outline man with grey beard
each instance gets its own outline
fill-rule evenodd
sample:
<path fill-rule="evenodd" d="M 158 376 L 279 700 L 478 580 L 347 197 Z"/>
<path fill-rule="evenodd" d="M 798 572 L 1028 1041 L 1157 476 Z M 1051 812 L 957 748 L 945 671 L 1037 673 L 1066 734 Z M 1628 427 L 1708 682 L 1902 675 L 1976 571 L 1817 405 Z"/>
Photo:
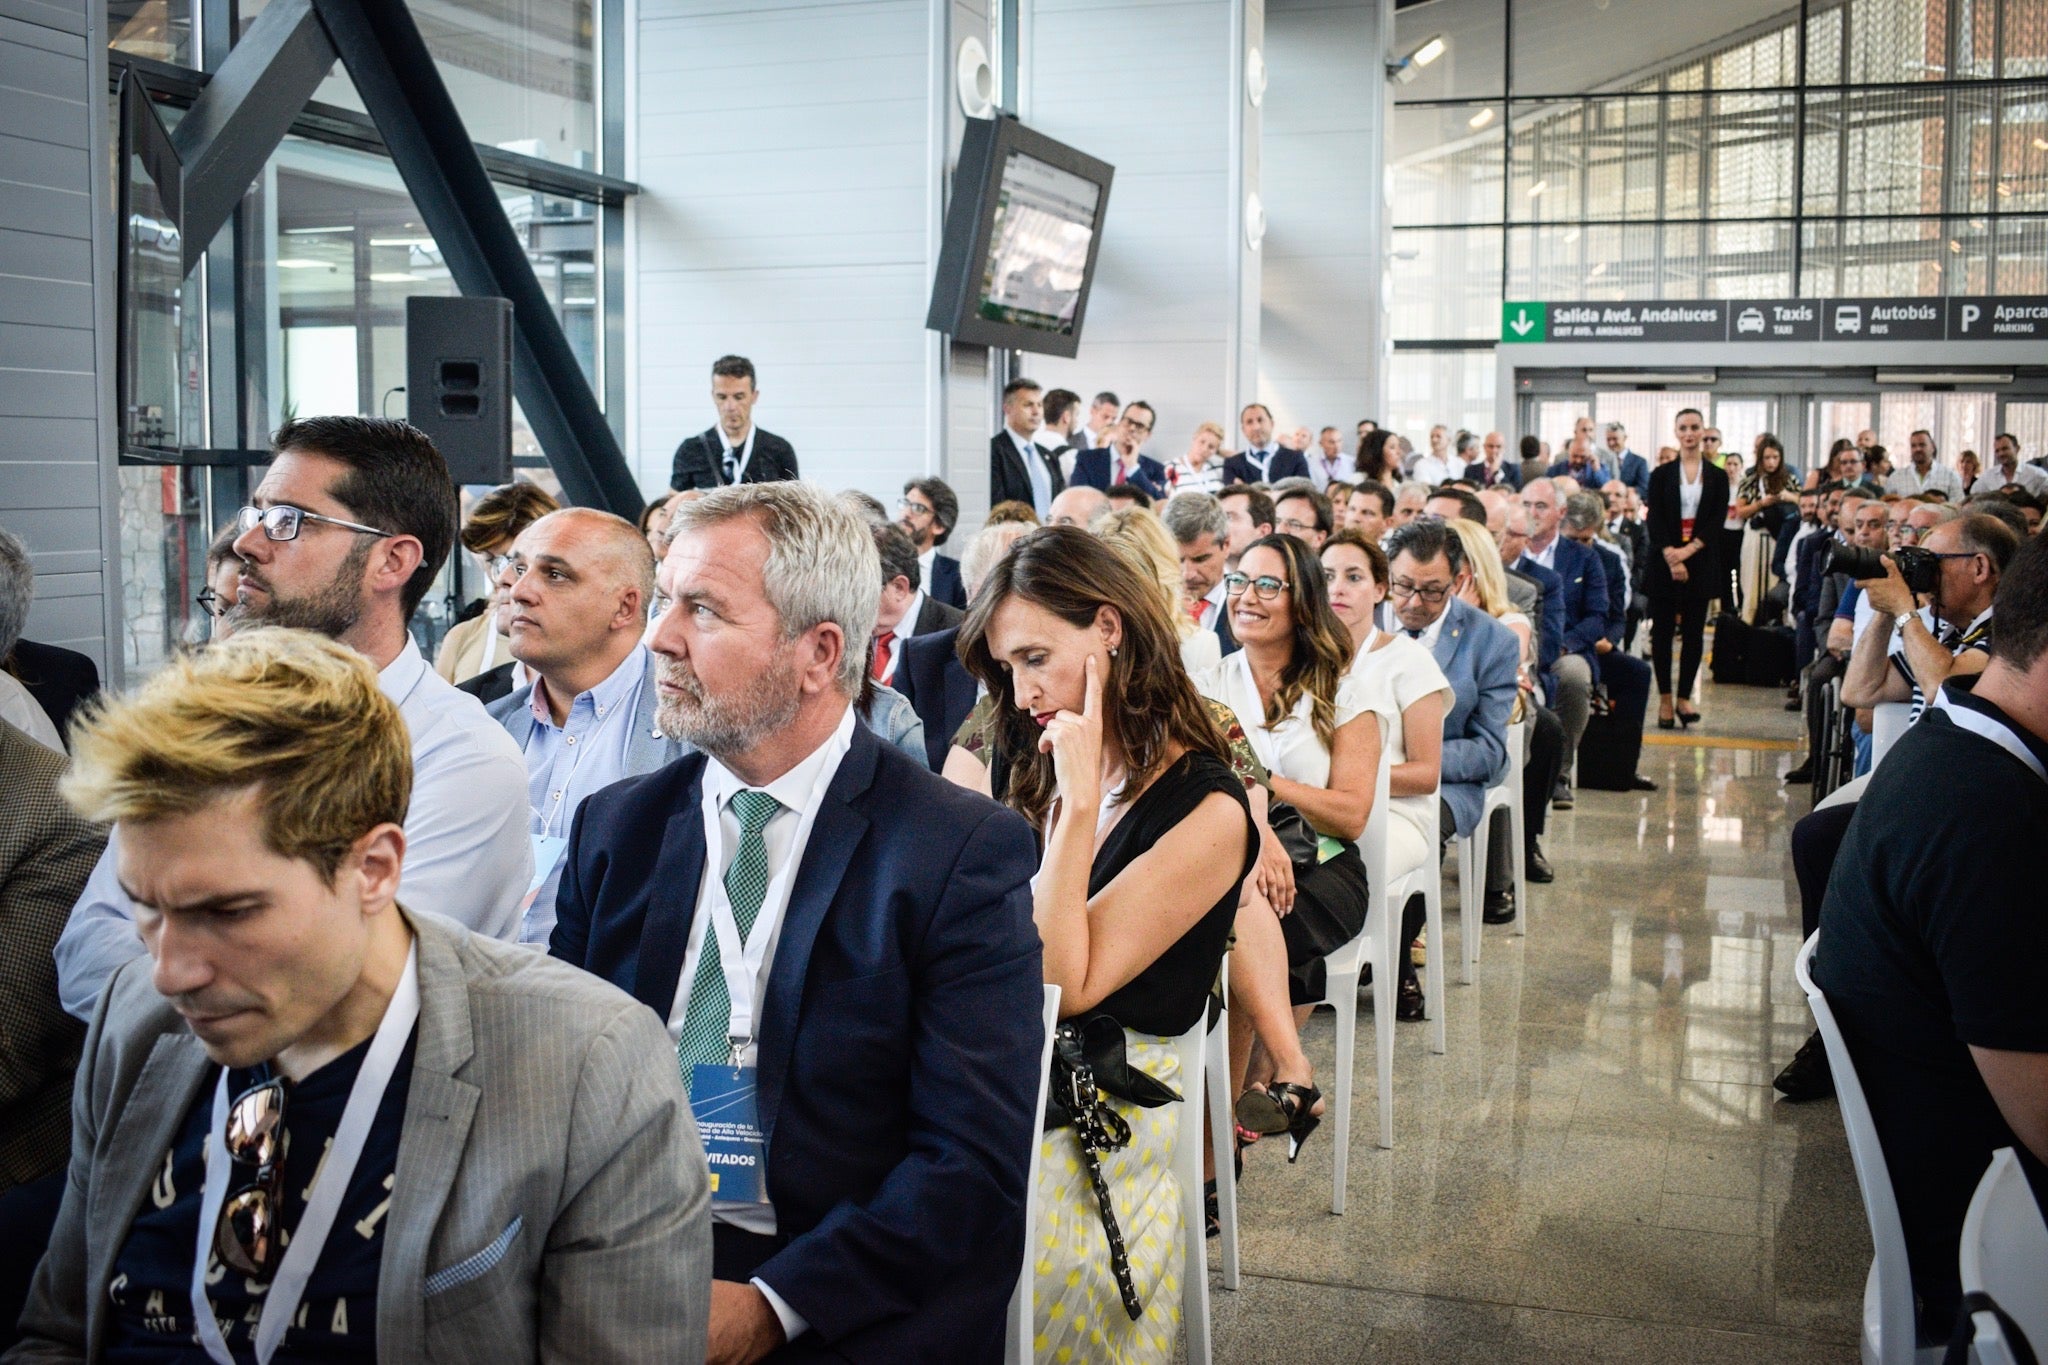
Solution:
<path fill-rule="evenodd" d="M 676 511 L 658 585 L 669 604 L 647 637 L 658 660 L 656 725 L 700 751 L 592 794 L 576 814 L 564 863 L 550 952 L 626 988 L 666 1021 L 714 1173 L 710 1359 L 847 1359 L 990 1359 L 1001 1355 L 1005 1310 L 1016 1281 L 1040 1079 L 1041 952 L 1032 912 L 1033 837 L 1021 817 L 941 778 L 858 723 L 856 713 L 882 581 L 874 538 L 856 514 L 814 484 L 778 482 L 723 487 Z"/>

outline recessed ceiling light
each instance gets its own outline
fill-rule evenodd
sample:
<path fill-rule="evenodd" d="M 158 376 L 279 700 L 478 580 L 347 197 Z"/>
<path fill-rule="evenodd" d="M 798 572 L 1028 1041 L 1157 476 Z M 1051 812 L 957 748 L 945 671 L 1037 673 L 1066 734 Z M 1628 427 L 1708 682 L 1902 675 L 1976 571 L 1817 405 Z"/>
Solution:
<path fill-rule="evenodd" d="M 1960 242 L 1955 239 L 1950 239 L 1948 245 L 1951 252 L 1955 254 L 1960 254 L 1962 249 Z"/>
<path fill-rule="evenodd" d="M 398 271 L 385 271 L 381 272 L 372 272 L 369 277 L 373 282 L 394 283 L 408 283 L 413 282 L 418 278 L 410 272 Z"/>
<path fill-rule="evenodd" d="M 1532 198 L 1537 197 L 1544 193 L 1548 187 L 1547 179 L 1540 179 L 1528 189 L 1527 194 Z"/>
<path fill-rule="evenodd" d="M 2004 197 L 2009 197 L 2011 193 L 2011 189 L 2010 185 L 2002 181 L 1996 184 L 1996 191 L 1999 196 Z"/>
<path fill-rule="evenodd" d="M 278 268 L 288 270 L 311 269 L 320 268 L 335 269 L 330 263 L 314 259 L 300 258 L 279 258 L 275 263 Z"/>
<path fill-rule="evenodd" d="M 1580 230 L 1575 227 L 1564 234 L 1561 240 L 1567 244 L 1575 242 L 1580 238 Z"/>
<path fill-rule="evenodd" d="M 1484 128 L 1491 123 L 1495 115 L 1493 107 L 1483 108 L 1468 121 L 1468 126 L 1474 129 Z"/>
<path fill-rule="evenodd" d="M 375 247 L 415 247 L 433 250 L 435 243 L 434 238 L 422 236 L 404 236 L 402 237 L 372 237 L 369 244 Z"/>
<path fill-rule="evenodd" d="M 2037 137 L 2032 140 L 2032 144 L 2035 149 L 2043 151 L 2048 151 L 2048 138 Z"/>
<path fill-rule="evenodd" d="M 1446 41 L 1441 35 L 1432 37 L 1415 51 L 1411 59 L 1417 67 L 1425 67 L 1441 57 L 1448 47 Z"/>

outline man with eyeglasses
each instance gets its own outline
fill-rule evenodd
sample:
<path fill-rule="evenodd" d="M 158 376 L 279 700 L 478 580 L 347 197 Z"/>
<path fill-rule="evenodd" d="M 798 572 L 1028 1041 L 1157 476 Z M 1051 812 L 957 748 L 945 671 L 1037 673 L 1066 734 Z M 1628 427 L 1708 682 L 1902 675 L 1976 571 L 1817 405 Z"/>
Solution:
<path fill-rule="evenodd" d="M 622 990 L 538 953 L 491 941 L 438 917 L 406 887 L 414 760 L 403 712 L 360 652 L 303 631 L 255 630 L 181 659 L 80 726 L 75 766 L 60 788 L 79 815 L 113 827 L 117 870 L 150 960 L 117 970 L 84 1045 L 62 1207 L 22 1319 L 21 1358 L 136 1361 L 359 1360 L 492 1362 L 704 1359 L 710 1312 L 709 1172 L 661 1021 Z"/>
<path fill-rule="evenodd" d="M 1886 555 L 1886 577 L 1857 582 L 1876 615 L 1852 651 L 1843 676 L 1842 699 L 1845 706 L 1872 707 L 1885 702 L 1911 702 L 1910 721 L 1918 721 L 1928 698 L 1945 680 L 1977 674 L 1989 657 L 1993 627 L 1992 606 L 1999 578 L 2018 546 L 2018 540 L 2000 519 L 1982 514 L 1967 513 L 1930 529 L 1918 548 L 1939 560 L 1934 590 L 1923 599 L 1909 588 L 1897 565 Z"/>
<path fill-rule="evenodd" d="M 1312 551 L 1319 552 L 1333 530 L 1333 509 L 1329 498 L 1309 484 L 1291 482 L 1287 487 L 1274 489 L 1276 530 L 1305 542 Z"/>
<path fill-rule="evenodd" d="M 1507 728 L 1516 697 L 1520 643 L 1513 632 L 1482 610 L 1459 599 L 1456 593 L 1469 573 L 1461 541 L 1443 520 L 1424 517 L 1390 531 L 1383 544 L 1389 556 L 1389 599 L 1398 628 L 1428 648 L 1453 688 L 1454 700 L 1444 719 L 1441 777 L 1440 825 L 1443 841 L 1468 836 L 1477 828 L 1487 787 L 1501 780 L 1508 768 Z M 1490 840 L 1483 917 L 1487 923 L 1507 923 L 1517 914 L 1512 887 L 1512 848 L 1506 836 Z M 1404 924 L 1404 938 L 1414 931 Z"/>
<path fill-rule="evenodd" d="M 1105 490 L 1120 485 L 1134 486 L 1159 502 L 1169 497 L 1165 467 L 1161 462 L 1140 452 L 1153 431 L 1157 415 L 1148 403 L 1136 400 L 1125 407 L 1120 421 L 1112 428 L 1106 447 L 1082 451 L 1076 456 L 1070 486 L 1084 486 Z"/>
<path fill-rule="evenodd" d="M 274 458 L 240 521 L 233 549 L 243 566 L 229 620 L 238 633 L 259 625 L 308 629 L 356 649 L 378 669 L 381 689 L 399 706 L 411 739 L 413 767 L 403 891 L 406 901 L 492 937 L 511 939 L 518 933 L 521 902 L 532 882 L 524 765 L 519 749 L 478 703 L 433 673 L 406 627 L 447 557 L 455 536 L 456 496 L 444 460 L 424 433 L 402 421 L 330 415 L 289 422 L 274 437 Z M 116 878 L 117 834 L 90 880 L 55 951 L 61 997 L 70 1014 L 89 1020 L 104 985 L 119 967 L 142 954 L 131 901 Z"/>
<path fill-rule="evenodd" d="M 917 477 L 906 482 L 897 509 L 897 522 L 907 531 L 916 547 L 921 578 L 927 597 L 964 612 L 968 602 L 959 561 L 937 552 L 948 540 L 959 519 L 958 497 L 947 483 L 935 477 Z"/>

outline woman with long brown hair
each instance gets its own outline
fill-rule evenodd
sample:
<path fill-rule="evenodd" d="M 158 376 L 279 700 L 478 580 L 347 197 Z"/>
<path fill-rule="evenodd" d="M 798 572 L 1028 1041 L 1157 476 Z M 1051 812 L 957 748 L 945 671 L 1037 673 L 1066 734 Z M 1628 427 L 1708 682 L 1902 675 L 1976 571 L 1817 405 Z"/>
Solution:
<path fill-rule="evenodd" d="M 1269 775 L 1271 795 L 1297 812 L 1318 842 L 1313 858 L 1295 857 L 1292 908 L 1282 921 L 1294 1001 L 1305 1018 L 1306 1002 L 1322 998 L 1324 958 L 1363 930 L 1369 887 L 1357 844 L 1370 815 L 1385 729 L 1391 719 L 1373 710 L 1362 683 L 1349 674 L 1354 646 L 1330 605 L 1323 567 L 1304 541 L 1283 534 L 1252 541 L 1225 582 L 1232 627 L 1242 648 L 1195 681 L 1205 695 L 1231 706 Z M 1276 1070 L 1270 1057 L 1260 1057 L 1242 1068 L 1250 1087 L 1239 1097 L 1238 1122 L 1253 1133 L 1289 1133 L 1291 1157 L 1318 1123 L 1322 1094 L 1309 1078 L 1295 1079 Z M 1233 1070 L 1250 1047 L 1249 1030 L 1233 1024 Z"/>
<path fill-rule="evenodd" d="M 1032 1250 L 1036 1281 L 1036 1355 L 1055 1359 L 1064 1349 L 1091 1360 L 1164 1361 L 1171 1357 L 1180 1300 L 1175 1287 L 1185 1269 L 1178 1183 L 1171 1172 L 1177 1121 L 1172 1105 L 1133 1102 L 1150 1081 L 1172 1088 L 1179 1076 L 1172 1039 L 1202 1021 L 1259 842 L 1241 782 L 1227 763 L 1225 740 L 1180 664 L 1178 639 L 1154 586 L 1122 555 L 1079 528 L 1049 527 L 1026 536 L 995 566 L 960 631 L 960 656 L 998 705 L 992 743 L 1006 801 L 1044 834 L 1044 851 L 1033 895 L 1047 982 L 1062 987 L 1061 1018 L 1084 1022 L 1082 1036 L 1100 1039 L 1106 1015 L 1124 1035 L 1114 1065 L 1096 1067 L 1098 1082 L 1124 1071 L 1132 1093 L 1105 1101 L 1131 1133 L 1128 1145 L 1108 1148 L 1082 1137 L 1096 1119 L 1048 1132 L 1036 1200 L 1041 1240 Z M 1098 1161 L 1119 1234 L 1113 1241 L 1087 1166 Z M 1183 1090 L 1182 1103 L 1200 1103 L 1200 1092 Z"/>
<path fill-rule="evenodd" d="M 1746 523 L 1739 554 L 1741 594 L 1744 618 L 1753 623 L 1771 585 L 1771 559 L 1779 530 L 1786 519 L 1797 516 L 1798 491 L 1794 477 L 1786 467 L 1784 447 L 1774 434 L 1767 432 L 1757 435 L 1754 448 L 1754 465 L 1733 494 L 1730 515 Z"/>

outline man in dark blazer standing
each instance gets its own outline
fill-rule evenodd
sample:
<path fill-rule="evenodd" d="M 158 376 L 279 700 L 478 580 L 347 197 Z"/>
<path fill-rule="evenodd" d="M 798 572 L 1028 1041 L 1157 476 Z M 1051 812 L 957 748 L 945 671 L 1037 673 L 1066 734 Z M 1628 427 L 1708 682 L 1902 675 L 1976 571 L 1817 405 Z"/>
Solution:
<path fill-rule="evenodd" d="M 810 484 L 784 483 L 721 489 L 678 510 L 659 585 L 674 604 L 655 623 L 649 645 L 662 658 L 657 723 L 701 752 L 597 792 L 578 810 L 565 860 L 551 952 L 628 989 L 667 1022 L 719 1179 L 714 1204 L 711 1358 L 861 1361 L 997 1359 L 1024 1249 L 1022 1230 L 1040 1070 L 1041 953 L 1030 902 L 1035 840 L 1020 817 L 939 777 L 876 739 L 853 715 L 882 578 L 873 536 L 852 512 Z"/>
<path fill-rule="evenodd" d="M 1042 525 L 1050 520 L 1051 501 L 1066 487 L 1058 459 L 1035 444 L 1033 438 L 1040 425 L 1042 412 L 1041 389 L 1035 381 L 1021 378 L 1010 381 L 1001 394 L 1004 426 L 991 440 L 990 506 L 1006 501 L 1018 501 L 1032 506 Z"/>
<path fill-rule="evenodd" d="M 1241 430 L 1246 442 L 1245 450 L 1227 457 L 1224 464 L 1224 483 L 1261 483 L 1269 486 L 1289 477 L 1311 478 L 1305 453 L 1279 444 L 1274 435 L 1274 423 L 1269 409 L 1263 403 L 1252 403 L 1243 408 L 1240 417 Z"/>
<path fill-rule="evenodd" d="M 928 476 L 907 480 L 898 507 L 898 521 L 915 543 L 926 594 L 938 601 L 964 612 L 967 602 L 959 561 L 938 552 L 958 523 L 959 505 L 955 491 L 943 480 Z"/>
<path fill-rule="evenodd" d="M 759 397 L 753 363 L 743 356 L 724 355 L 712 367 L 712 394 L 719 418 L 715 427 L 685 439 L 675 452 L 670 486 L 675 490 L 708 489 L 736 483 L 756 483 L 799 478 L 796 454 L 787 440 L 753 426 L 752 411 Z"/>
<path fill-rule="evenodd" d="M 1082 451 L 1076 456 L 1071 483 L 1106 490 L 1121 483 L 1136 487 L 1157 501 L 1164 501 L 1169 495 L 1165 467 L 1160 461 L 1141 453 L 1141 448 L 1152 433 L 1157 415 L 1148 403 L 1135 401 L 1126 407 L 1105 448 Z"/>

